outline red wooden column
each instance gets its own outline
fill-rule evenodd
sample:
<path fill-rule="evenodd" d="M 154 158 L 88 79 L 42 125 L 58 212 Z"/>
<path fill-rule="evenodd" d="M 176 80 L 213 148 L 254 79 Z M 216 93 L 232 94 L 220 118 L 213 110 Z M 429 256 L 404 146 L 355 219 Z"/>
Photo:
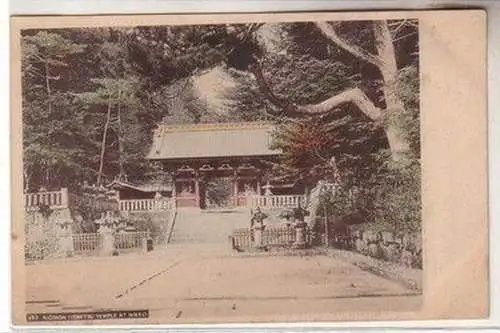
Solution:
<path fill-rule="evenodd" d="M 237 169 L 235 168 L 233 172 L 233 198 L 234 206 L 237 207 L 238 205 L 238 184 Z"/>
<path fill-rule="evenodd" d="M 176 187 L 177 189 L 176 180 L 175 172 L 169 172 L 170 178 L 171 178 L 172 190 L 171 196 L 173 201 L 176 206 L 177 204 L 176 198 L 177 196 L 177 192 Z"/>
<path fill-rule="evenodd" d="M 199 182 L 198 172 L 196 169 L 194 177 L 195 185 L 195 189 L 194 187 L 195 193 L 196 207 L 200 207 L 200 199 Z"/>

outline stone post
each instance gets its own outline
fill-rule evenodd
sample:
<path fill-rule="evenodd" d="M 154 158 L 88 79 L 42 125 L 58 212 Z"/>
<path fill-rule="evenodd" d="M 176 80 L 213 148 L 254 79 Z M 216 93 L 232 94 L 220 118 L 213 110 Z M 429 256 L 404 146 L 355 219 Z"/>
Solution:
<path fill-rule="evenodd" d="M 102 255 L 104 255 L 108 256 L 113 254 L 114 246 L 114 239 L 112 231 L 110 228 L 105 228 L 108 230 L 106 230 L 102 233 L 103 239 L 103 246 L 101 252 Z"/>
<path fill-rule="evenodd" d="M 306 242 L 306 231 L 307 223 L 303 221 L 298 221 L 295 225 L 295 229 L 296 239 L 293 245 L 293 248 L 300 249 L 306 248 L 307 243 Z"/>
<path fill-rule="evenodd" d="M 140 234 L 142 237 L 142 252 L 146 253 L 147 251 L 147 241 L 148 237 L 147 232 L 145 232 Z"/>
<path fill-rule="evenodd" d="M 145 253 L 149 251 L 148 246 L 148 242 L 151 241 L 152 243 L 151 233 L 148 229 L 143 235 L 142 245 L 142 249 Z M 152 247 L 151 249 L 152 250 Z"/>

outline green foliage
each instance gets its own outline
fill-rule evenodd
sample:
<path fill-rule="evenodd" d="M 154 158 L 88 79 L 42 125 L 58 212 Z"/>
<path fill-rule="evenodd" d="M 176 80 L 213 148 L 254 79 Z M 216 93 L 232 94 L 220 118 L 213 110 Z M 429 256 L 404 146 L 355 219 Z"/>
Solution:
<path fill-rule="evenodd" d="M 104 174 L 109 181 L 122 172 L 139 181 L 152 167 L 143 159 L 150 146 L 152 131 L 161 120 L 171 123 L 201 123 L 205 122 L 269 120 L 282 124 L 284 130 L 277 133 L 276 146 L 285 152 L 285 158 L 276 168 L 276 172 L 289 178 L 305 178 L 313 180 L 332 177 L 338 171 L 350 185 L 365 181 L 381 165 L 375 157 L 387 144 L 380 124 L 373 124 L 353 106 L 345 105 L 322 117 L 289 119 L 275 116 L 278 107 L 270 103 L 260 91 L 252 75 L 247 72 L 249 64 L 259 61 L 271 89 L 277 95 L 296 104 L 316 103 L 348 88 L 361 87 L 377 105 L 382 105 L 380 73 L 329 42 L 312 23 L 268 24 L 264 28 L 274 30 L 279 36 L 271 43 L 264 43 L 258 24 L 66 29 L 57 30 L 23 31 L 23 102 L 25 183 L 30 191 L 42 185 L 49 187 L 70 186 L 84 180 L 95 181 L 100 161 L 100 149 L 108 102 L 112 105 L 113 116 L 104 156 Z M 414 125 L 418 119 L 418 99 L 414 93 L 418 85 L 418 71 L 413 64 L 418 56 L 408 55 L 415 47 L 417 39 L 413 37 L 398 40 L 395 44 L 398 62 L 402 68 L 397 90 L 405 105 L 405 116 L 398 120 L 412 142 L 418 143 L 418 131 Z M 234 80 L 234 88 L 227 91 L 224 113 L 209 112 L 207 103 L 200 97 L 190 79 L 214 67 L 223 68 Z M 371 52 L 374 48 L 371 22 L 342 22 L 335 27 L 341 37 Z M 399 30 L 410 35 L 416 29 L 409 25 Z M 297 128 L 291 125 L 298 121 L 305 125 Z M 51 66 L 47 74 L 43 59 Z M 116 123 L 119 108 L 120 126 Z M 318 137 L 323 138 L 320 143 L 315 142 Z"/>
<path fill-rule="evenodd" d="M 409 234 L 413 235 L 421 233 L 421 175 L 419 163 L 415 162 L 405 168 L 391 169 L 385 174 L 383 178 L 379 177 L 379 182 L 374 188 L 375 197 L 374 208 L 374 222 L 381 227 L 399 234 Z"/>
<path fill-rule="evenodd" d="M 58 244 L 56 238 L 47 238 L 31 241 L 26 242 L 24 246 L 24 254 L 26 260 L 40 260 L 44 259 L 57 252 Z"/>
<path fill-rule="evenodd" d="M 25 36 L 22 41 L 23 106 L 23 124 L 25 187 L 36 187 L 54 182 L 58 185 L 59 181 L 65 181 L 64 173 L 70 168 L 81 163 L 81 154 L 86 144 L 81 144 L 84 139 L 75 129 L 74 119 L 67 117 L 71 109 L 72 98 L 65 91 L 61 91 L 58 86 L 65 78 L 63 74 L 67 69 L 69 61 L 84 51 L 85 45 L 74 43 L 58 34 L 45 31 L 40 31 L 35 34 Z"/>
<path fill-rule="evenodd" d="M 365 181 L 373 174 L 380 164 L 375 155 L 385 147 L 384 133 L 371 122 L 344 114 L 339 114 L 337 118 L 304 118 L 300 120 L 285 121 L 277 127 L 273 135 L 272 147 L 281 150 L 283 154 L 279 164 L 275 168 L 276 173 L 292 179 L 304 179 L 313 186 L 319 180 L 324 179 L 334 183 L 335 177 L 342 176 L 348 186 Z"/>
<path fill-rule="evenodd" d="M 167 225 L 166 221 L 171 220 L 167 217 L 170 212 L 164 212 L 160 213 L 132 213 L 123 221 L 130 226 L 133 226 L 137 232 L 150 232 L 153 239 L 157 242 L 162 243 L 166 241 L 167 234 L 169 226 Z"/>
<path fill-rule="evenodd" d="M 147 231 L 149 231 L 155 233 L 159 231 L 160 227 L 156 224 L 154 223 L 153 218 L 151 214 L 141 213 L 133 213 L 127 220 L 126 222 L 135 227 L 136 231 L 142 232 Z"/>
<path fill-rule="evenodd" d="M 228 179 L 222 178 L 216 178 L 207 181 L 206 186 L 206 197 L 207 203 L 209 207 L 223 207 L 229 204 L 232 197 L 232 183 Z"/>
<path fill-rule="evenodd" d="M 317 215 L 324 216 L 323 205 L 326 205 L 328 212 L 332 212 L 342 223 L 349 225 L 364 224 L 362 229 L 377 232 L 385 231 L 392 232 L 398 235 L 412 235 L 420 238 L 421 228 L 421 173 L 418 161 L 414 161 L 409 165 L 398 168 L 392 168 L 382 167 L 365 183 L 353 186 L 343 182 L 338 183 L 334 193 L 326 193 L 322 195 Z"/>
<path fill-rule="evenodd" d="M 97 227 L 95 223 L 102 215 L 103 211 L 98 209 L 97 205 L 90 204 L 85 200 L 80 200 L 77 196 L 76 200 L 71 200 L 71 206 L 70 210 L 72 217 L 73 221 L 76 223 L 73 225 L 75 233 L 93 233 L 97 232 Z"/>

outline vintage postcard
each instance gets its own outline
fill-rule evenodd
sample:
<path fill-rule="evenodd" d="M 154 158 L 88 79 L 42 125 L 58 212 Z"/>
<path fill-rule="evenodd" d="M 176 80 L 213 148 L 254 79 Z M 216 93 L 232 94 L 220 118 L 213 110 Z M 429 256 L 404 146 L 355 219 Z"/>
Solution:
<path fill-rule="evenodd" d="M 321 322 L 343 320 L 405 320 L 483 318 L 488 316 L 486 96 L 486 14 L 479 10 L 446 10 L 437 11 L 187 15 L 12 17 L 12 240 L 13 322 L 17 325 L 269 323 L 274 322 Z"/>

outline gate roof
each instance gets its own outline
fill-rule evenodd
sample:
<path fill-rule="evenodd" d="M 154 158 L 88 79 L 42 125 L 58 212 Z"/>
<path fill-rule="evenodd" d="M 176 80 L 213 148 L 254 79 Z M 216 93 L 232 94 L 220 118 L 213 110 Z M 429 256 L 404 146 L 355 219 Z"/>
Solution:
<path fill-rule="evenodd" d="M 270 148 L 271 138 L 271 132 L 273 128 L 270 124 L 261 122 L 246 122 L 244 123 L 224 123 L 202 124 L 178 125 L 170 125 L 162 124 L 155 132 L 152 146 L 147 158 L 151 160 L 162 160 L 192 158 L 223 157 L 264 156 L 277 155 L 281 152 Z"/>

